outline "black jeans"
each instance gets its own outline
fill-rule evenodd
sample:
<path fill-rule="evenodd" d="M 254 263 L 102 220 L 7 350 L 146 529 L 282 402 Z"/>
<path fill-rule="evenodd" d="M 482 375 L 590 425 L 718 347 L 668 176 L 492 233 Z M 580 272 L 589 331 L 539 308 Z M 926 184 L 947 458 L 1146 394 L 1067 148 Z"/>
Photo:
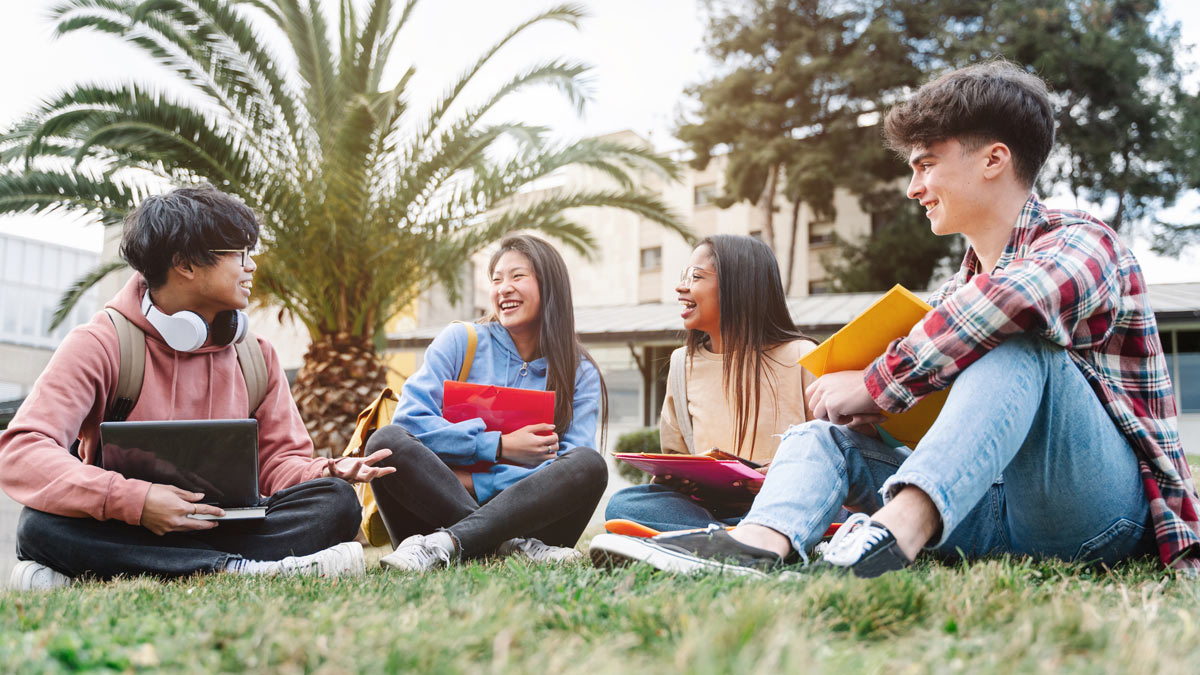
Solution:
<path fill-rule="evenodd" d="M 230 559 L 277 560 L 290 555 L 306 555 L 354 538 L 361 522 L 361 509 L 354 491 L 345 481 L 335 478 L 318 478 L 283 490 L 269 497 L 265 519 L 221 522 L 216 528 L 199 532 L 155 534 L 144 528 L 121 522 L 59 516 L 28 508 L 21 510 L 17 534 L 17 554 L 20 559 L 37 561 L 72 577 L 88 575 L 107 580 L 118 575 L 148 574 L 163 577 L 175 577 L 223 570 Z"/>
<path fill-rule="evenodd" d="M 599 453 L 587 448 L 576 448 L 506 489 L 480 507 L 449 467 L 433 452 L 399 425 L 392 424 L 375 432 L 368 441 L 366 454 L 385 448 L 392 450 L 392 455 L 378 464 L 397 467 L 397 472 L 372 480 L 371 485 L 393 546 L 414 534 L 425 534 L 444 528 L 458 541 L 463 559 L 491 554 L 502 542 L 515 537 L 532 537 L 554 546 L 574 547 L 605 491 L 608 474 L 606 463 Z"/>

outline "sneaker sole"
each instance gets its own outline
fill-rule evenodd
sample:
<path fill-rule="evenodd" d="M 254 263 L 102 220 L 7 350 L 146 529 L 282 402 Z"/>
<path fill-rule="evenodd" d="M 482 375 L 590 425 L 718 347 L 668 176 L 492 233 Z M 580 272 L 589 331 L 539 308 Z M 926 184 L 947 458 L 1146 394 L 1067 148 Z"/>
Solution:
<path fill-rule="evenodd" d="M 647 564 L 661 571 L 686 575 L 712 573 L 769 578 L 764 572 L 743 566 L 726 564 L 716 561 L 699 558 L 662 547 L 647 539 L 642 538 L 608 534 L 601 534 L 593 538 L 589 552 L 594 565 L 598 567 L 612 567 L 637 562 Z"/>
<path fill-rule="evenodd" d="M 45 591 L 72 586 L 75 580 L 54 570 L 33 561 L 22 560 L 17 562 L 11 570 L 8 586 L 8 590 L 15 591 Z M 40 577 L 40 583 L 34 583 L 35 578 Z"/>

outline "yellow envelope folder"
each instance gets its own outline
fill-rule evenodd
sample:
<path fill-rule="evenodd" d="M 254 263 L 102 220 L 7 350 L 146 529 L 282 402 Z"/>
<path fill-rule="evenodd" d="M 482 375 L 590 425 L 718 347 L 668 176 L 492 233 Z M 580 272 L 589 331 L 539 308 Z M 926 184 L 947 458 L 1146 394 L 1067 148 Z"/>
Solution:
<path fill-rule="evenodd" d="M 829 372 L 863 369 L 884 352 L 893 340 L 907 335 L 913 326 L 932 310 L 931 306 L 900 285 L 896 285 L 861 314 L 800 360 L 800 365 L 818 377 Z M 948 388 L 928 395 L 907 411 L 898 415 L 888 414 L 889 420 L 880 425 L 890 434 L 910 448 L 925 434 L 939 413 L 949 392 Z"/>

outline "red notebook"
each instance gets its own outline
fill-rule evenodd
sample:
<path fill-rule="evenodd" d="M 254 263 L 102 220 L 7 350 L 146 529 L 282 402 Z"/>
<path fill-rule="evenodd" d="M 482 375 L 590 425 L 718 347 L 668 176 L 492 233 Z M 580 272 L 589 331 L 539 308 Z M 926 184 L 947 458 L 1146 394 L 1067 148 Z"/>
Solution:
<path fill-rule="evenodd" d="M 551 391 L 528 390 L 490 385 L 484 385 L 448 380 L 444 382 L 442 417 L 453 423 L 479 418 L 484 421 L 486 430 L 507 434 L 529 425 L 554 422 L 555 393 Z"/>
<path fill-rule="evenodd" d="M 651 453 L 614 453 L 616 458 L 655 476 L 670 475 L 676 478 L 691 480 L 715 492 L 747 492 L 745 488 L 732 486 L 733 482 L 746 480 L 760 482 L 765 476 L 735 459 L 718 459 L 703 455 L 665 454 Z"/>

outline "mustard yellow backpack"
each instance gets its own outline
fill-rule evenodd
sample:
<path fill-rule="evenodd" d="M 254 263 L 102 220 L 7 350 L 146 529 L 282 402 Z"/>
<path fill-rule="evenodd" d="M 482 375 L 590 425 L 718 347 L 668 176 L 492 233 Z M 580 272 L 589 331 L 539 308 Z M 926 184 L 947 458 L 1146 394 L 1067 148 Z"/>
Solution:
<path fill-rule="evenodd" d="M 391 423 L 399 399 L 390 387 L 384 389 L 370 405 L 359 414 L 354 432 L 342 456 L 363 456 L 366 441 L 374 430 Z M 353 485 L 362 506 L 362 518 L 361 529 L 368 543 L 372 546 L 381 546 L 391 543 L 369 483 L 364 482 Z M 467 328 L 468 342 L 465 357 L 457 381 L 466 381 L 469 374 L 477 343 L 477 335 L 473 324 L 457 320 Z"/>

